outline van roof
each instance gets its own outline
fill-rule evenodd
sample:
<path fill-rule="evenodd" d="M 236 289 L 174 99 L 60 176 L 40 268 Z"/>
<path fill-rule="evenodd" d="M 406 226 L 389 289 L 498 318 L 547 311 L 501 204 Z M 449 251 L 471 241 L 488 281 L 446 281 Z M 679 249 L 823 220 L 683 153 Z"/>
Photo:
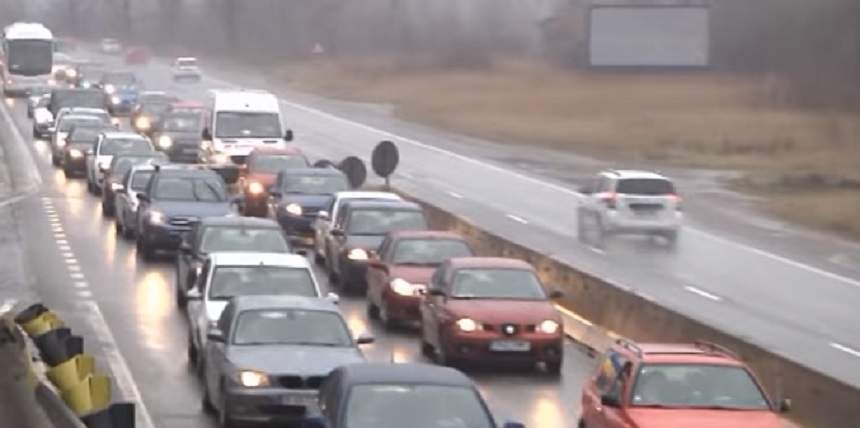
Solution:
<path fill-rule="evenodd" d="M 230 111 L 267 112 L 279 112 L 279 104 L 277 98 L 272 94 L 264 91 L 248 90 L 240 90 L 238 91 L 213 91 L 214 101 L 213 105 L 215 112 L 222 111 Z"/>

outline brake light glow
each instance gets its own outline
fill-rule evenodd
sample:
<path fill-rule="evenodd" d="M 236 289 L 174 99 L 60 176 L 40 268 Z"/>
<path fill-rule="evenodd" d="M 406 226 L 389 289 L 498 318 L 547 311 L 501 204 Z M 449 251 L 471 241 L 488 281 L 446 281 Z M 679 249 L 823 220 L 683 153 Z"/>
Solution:
<path fill-rule="evenodd" d="M 672 200 L 675 206 L 675 209 L 679 211 L 682 210 L 682 202 L 683 200 L 679 195 L 675 194 L 671 194 L 670 196 L 669 194 L 670 200 Z"/>
<path fill-rule="evenodd" d="M 611 193 L 607 193 L 602 197 L 603 201 L 609 209 L 616 209 L 617 205 L 617 201 L 618 197 L 616 193 L 612 192 Z"/>

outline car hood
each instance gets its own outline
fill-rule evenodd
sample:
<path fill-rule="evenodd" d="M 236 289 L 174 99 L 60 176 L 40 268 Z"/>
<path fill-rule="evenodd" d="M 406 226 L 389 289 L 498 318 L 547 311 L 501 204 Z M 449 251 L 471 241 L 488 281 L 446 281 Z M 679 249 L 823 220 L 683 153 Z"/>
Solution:
<path fill-rule="evenodd" d="M 780 418 L 771 411 L 745 411 L 693 409 L 665 409 L 643 408 L 630 408 L 627 412 L 639 428 L 688 427 L 705 428 L 778 428 L 783 426 Z"/>
<path fill-rule="evenodd" d="M 422 284 L 427 285 L 436 269 L 436 266 L 420 266 L 398 265 L 390 265 L 389 270 L 391 278 L 400 278 L 414 284 Z"/>
<path fill-rule="evenodd" d="M 184 201 L 154 201 L 153 208 L 164 213 L 167 217 L 176 216 L 187 216 L 203 218 L 206 217 L 219 217 L 224 216 L 230 213 L 230 203 L 226 201 L 222 202 L 206 202 Z"/>
<path fill-rule="evenodd" d="M 320 209 L 327 206 L 331 201 L 333 197 L 332 195 L 322 194 L 287 194 L 285 198 L 285 203 L 295 203 L 305 208 L 313 208 Z"/>
<path fill-rule="evenodd" d="M 334 347 L 287 345 L 272 345 L 250 346 L 233 345 L 228 352 L 227 358 L 236 366 L 242 369 L 249 369 L 261 371 L 273 375 L 279 375 L 292 374 L 308 376 L 324 376 L 339 366 L 366 361 L 363 356 L 355 347 Z"/>
<path fill-rule="evenodd" d="M 348 235 L 345 245 L 345 248 L 359 248 L 367 250 L 377 250 L 385 237 L 382 235 Z"/>
<path fill-rule="evenodd" d="M 497 299 L 448 299 L 447 307 L 458 317 L 468 317 L 489 324 L 509 323 L 528 324 L 535 324 L 547 319 L 551 319 L 561 323 L 561 318 L 557 311 L 549 301 L 540 301 Z"/>

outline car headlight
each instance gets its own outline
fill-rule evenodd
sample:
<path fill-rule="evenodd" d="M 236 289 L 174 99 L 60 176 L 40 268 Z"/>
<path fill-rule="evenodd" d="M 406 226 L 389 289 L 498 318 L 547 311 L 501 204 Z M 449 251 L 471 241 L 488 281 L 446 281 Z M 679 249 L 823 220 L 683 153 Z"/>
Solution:
<path fill-rule="evenodd" d="M 108 84 L 104 86 L 104 89 L 107 94 L 112 94 L 116 92 L 116 87 L 112 84 Z"/>
<path fill-rule="evenodd" d="M 145 117 L 138 117 L 135 122 L 135 127 L 139 130 L 149 130 L 151 126 L 151 120 L 147 117 L 143 116 Z"/>
<path fill-rule="evenodd" d="M 109 168 L 110 164 L 109 162 L 105 161 L 100 161 L 99 163 L 98 161 L 98 166 L 99 170 L 103 172 L 107 170 Z"/>
<path fill-rule="evenodd" d="M 459 329 L 464 332 L 473 332 L 479 330 L 480 325 L 477 322 L 470 318 L 461 318 L 456 321 L 456 325 Z"/>
<path fill-rule="evenodd" d="M 81 83 L 82 88 L 87 89 L 91 88 L 92 87 L 92 83 L 88 81 L 85 81 Z"/>
<path fill-rule="evenodd" d="M 248 388 L 264 387 L 269 385 L 269 380 L 268 376 L 263 373 L 251 370 L 240 370 L 238 378 L 241 385 Z"/>
<path fill-rule="evenodd" d="M 65 73 L 68 78 L 72 78 L 73 79 L 77 77 L 77 71 L 73 69 L 67 69 Z"/>
<path fill-rule="evenodd" d="M 300 216 L 303 214 L 303 210 L 301 206 L 299 204 L 295 203 L 289 203 L 285 208 L 286 212 L 292 215 L 296 216 Z M 360 250 L 361 251 L 365 251 L 363 250 L 359 249 L 355 249 L 349 252 L 352 254 L 352 251 Z M 364 257 L 366 260 L 366 254 L 365 252 Z"/>
<path fill-rule="evenodd" d="M 208 140 L 204 140 L 200 142 L 200 149 L 204 151 L 208 151 L 212 149 L 212 142 Z"/>
<path fill-rule="evenodd" d="M 248 193 L 252 195 L 258 195 L 263 194 L 265 190 L 264 186 L 261 183 L 253 181 L 255 182 L 250 182 L 247 189 L 248 189 Z"/>
<path fill-rule="evenodd" d="M 113 182 L 112 184 L 111 182 L 111 188 L 114 192 L 122 190 L 125 187 L 120 183 Z"/>
<path fill-rule="evenodd" d="M 545 320 L 537 325 L 537 331 L 546 334 L 556 334 L 560 329 L 560 324 L 553 320 Z"/>
<path fill-rule="evenodd" d="M 119 118 L 113 117 L 112 116 L 111 121 L 112 125 L 117 126 L 118 126 L 121 124 L 121 120 Z"/>
<path fill-rule="evenodd" d="M 168 149 L 172 146 L 173 142 L 172 138 L 167 135 L 163 135 L 159 137 L 158 142 L 159 147 L 163 149 Z"/>
<path fill-rule="evenodd" d="M 113 96 L 110 98 L 110 102 L 115 105 L 120 104 L 121 100 L 118 96 Z"/>
<path fill-rule="evenodd" d="M 61 138 L 60 136 L 57 136 L 57 139 L 56 144 L 58 148 L 64 148 L 66 144 L 65 138 Z"/>
<path fill-rule="evenodd" d="M 422 284 L 414 284 L 407 281 L 401 278 L 395 278 L 389 283 L 390 287 L 396 294 L 404 296 L 414 296 L 418 295 L 427 288 Z"/>
<path fill-rule="evenodd" d="M 151 211 L 148 216 L 148 220 L 150 224 L 156 225 L 163 224 L 165 221 L 165 217 L 163 213 L 156 211 Z"/>
<path fill-rule="evenodd" d="M 74 159 L 78 159 L 83 158 L 83 152 L 77 149 L 71 149 L 69 152 L 69 154 L 70 158 Z"/>
<path fill-rule="evenodd" d="M 364 261 L 368 259 L 368 255 L 367 251 L 361 248 L 355 248 L 348 251 L 347 258 L 355 261 Z"/>

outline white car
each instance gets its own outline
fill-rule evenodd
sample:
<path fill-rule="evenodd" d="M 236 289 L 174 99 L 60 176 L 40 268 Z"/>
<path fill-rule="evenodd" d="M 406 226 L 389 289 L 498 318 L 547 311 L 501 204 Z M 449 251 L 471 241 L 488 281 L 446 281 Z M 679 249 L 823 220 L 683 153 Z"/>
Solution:
<path fill-rule="evenodd" d="M 120 191 L 116 192 L 115 199 L 115 227 L 118 235 L 130 239 L 134 237 L 136 233 L 136 227 L 138 220 L 137 216 L 139 203 L 138 198 L 138 194 L 145 191 L 154 172 L 155 168 L 152 164 L 143 164 L 132 167 L 122 179 L 122 187 Z"/>
<path fill-rule="evenodd" d="M 320 264 L 324 263 L 328 248 L 326 248 L 333 219 L 337 218 L 339 212 L 339 208 L 343 205 L 345 201 L 356 200 L 380 200 L 399 201 L 403 199 L 395 193 L 387 192 L 361 191 L 344 191 L 336 193 L 328 209 L 319 211 L 316 219 L 312 225 L 315 234 L 314 239 L 315 260 Z"/>
<path fill-rule="evenodd" d="M 110 38 L 106 38 L 101 40 L 101 52 L 105 54 L 117 54 L 121 53 L 122 49 L 122 45 L 118 40 Z"/>
<path fill-rule="evenodd" d="M 600 173 L 589 185 L 582 189 L 584 197 L 578 209 L 578 234 L 581 241 L 591 241 L 591 234 L 599 245 L 606 235 L 625 234 L 639 234 L 665 237 L 672 245 L 676 242 L 683 220 L 681 199 L 672 181 L 668 178 L 653 172 L 629 170 L 609 170 Z"/>
<path fill-rule="evenodd" d="M 305 257 L 295 254 L 277 253 L 225 252 L 210 253 L 200 270 L 199 275 L 194 271 L 190 273 L 193 286 L 186 294 L 188 301 L 186 309 L 189 323 L 188 355 L 191 362 L 200 364 L 201 350 L 205 348 L 208 329 L 217 323 L 223 311 L 233 296 L 271 295 L 314 297 L 322 297 L 322 293 L 310 265 Z M 330 293 L 326 298 L 334 302 L 338 300 L 337 295 Z"/>
<path fill-rule="evenodd" d="M 155 149 L 150 140 L 142 135 L 130 132 L 124 132 L 117 131 L 113 132 L 105 132 L 100 135 L 94 147 L 87 152 L 86 167 L 87 187 L 91 194 L 99 194 L 102 188 L 104 180 L 104 173 L 110 165 L 114 155 L 129 152 L 137 153 L 144 152 L 154 152 Z"/>
<path fill-rule="evenodd" d="M 183 80 L 198 81 L 201 79 L 201 72 L 196 58 L 192 57 L 180 57 L 175 59 L 172 68 L 172 76 L 174 81 L 185 81 Z"/>

